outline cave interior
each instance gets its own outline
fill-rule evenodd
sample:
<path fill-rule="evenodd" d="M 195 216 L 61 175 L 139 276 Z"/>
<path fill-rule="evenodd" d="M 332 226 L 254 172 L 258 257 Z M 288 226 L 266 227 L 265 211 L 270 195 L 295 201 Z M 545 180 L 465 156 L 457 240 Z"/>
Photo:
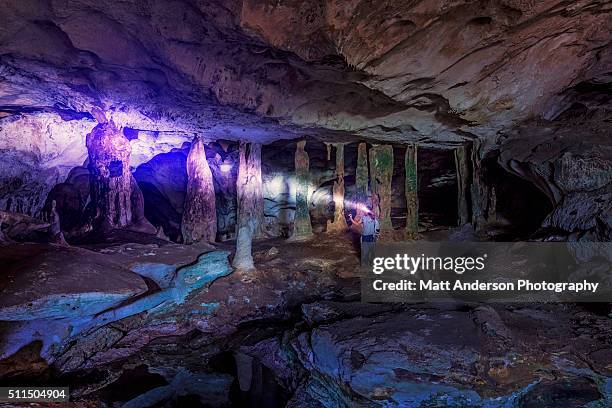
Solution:
<path fill-rule="evenodd" d="M 131 407 L 597 407 L 612 406 L 612 301 L 595 304 L 563 303 L 365 303 L 360 301 L 359 238 L 350 224 L 368 205 L 380 222 L 380 242 L 610 242 L 612 233 L 612 5 L 605 1 L 427 1 L 421 2 L 256 0 L 4 0 L 0 6 L 0 386 L 69 386 L 73 407 Z"/>

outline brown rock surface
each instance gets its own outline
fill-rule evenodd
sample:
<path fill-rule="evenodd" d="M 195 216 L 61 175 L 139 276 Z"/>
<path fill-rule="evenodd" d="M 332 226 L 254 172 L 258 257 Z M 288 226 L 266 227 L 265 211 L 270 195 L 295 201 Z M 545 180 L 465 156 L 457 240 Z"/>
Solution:
<path fill-rule="evenodd" d="M 126 269 L 109 257 L 87 250 L 79 248 L 40 244 L 17 244 L 0 248 L 0 258 L 3 264 L 0 286 L 0 320 L 30 320 L 44 318 L 55 318 L 83 316 L 104 310 L 123 301 L 146 291 L 147 286 L 141 277 Z"/>

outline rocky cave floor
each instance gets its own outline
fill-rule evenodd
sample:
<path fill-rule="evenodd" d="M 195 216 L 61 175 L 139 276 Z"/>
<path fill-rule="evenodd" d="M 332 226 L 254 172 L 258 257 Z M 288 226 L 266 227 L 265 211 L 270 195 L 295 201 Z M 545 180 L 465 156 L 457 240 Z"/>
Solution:
<path fill-rule="evenodd" d="M 607 307 L 567 304 L 360 304 L 357 246 L 350 234 L 317 234 L 311 239 L 293 242 L 281 239 L 255 241 L 253 251 L 258 271 L 250 273 L 232 271 L 227 261 L 234 244 L 230 241 L 213 246 L 176 244 L 139 233 L 114 231 L 105 241 L 68 247 L 48 244 L 16 243 L 0 247 L 3 264 L 0 286 L 0 321 L 1 337 L 0 381 L 1 385 L 42 384 L 70 385 L 72 402 L 60 406 L 115 407 L 176 406 L 349 407 L 374 406 L 599 407 L 610 406 L 612 399 L 612 326 Z M 464 233 L 458 229 L 428 233 L 424 238 L 438 239 Z"/>

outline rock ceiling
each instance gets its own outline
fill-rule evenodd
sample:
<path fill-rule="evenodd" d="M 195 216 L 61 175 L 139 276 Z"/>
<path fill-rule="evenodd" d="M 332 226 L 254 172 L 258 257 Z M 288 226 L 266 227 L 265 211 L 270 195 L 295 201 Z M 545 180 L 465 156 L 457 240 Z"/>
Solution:
<path fill-rule="evenodd" d="M 488 137 L 536 116 L 552 120 L 580 97 L 585 84 L 606 84 L 612 80 L 612 2 L 507 0 L 485 1 L 247 0 L 209 1 L 187 0 L 3 0 L 0 10 L 0 117 L 41 111 L 57 113 L 65 119 L 89 117 L 93 106 L 103 107 L 120 126 L 172 133 L 203 133 L 213 138 L 269 140 L 313 133 L 326 138 L 351 136 L 397 141 L 452 142 L 475 136 Z"/>

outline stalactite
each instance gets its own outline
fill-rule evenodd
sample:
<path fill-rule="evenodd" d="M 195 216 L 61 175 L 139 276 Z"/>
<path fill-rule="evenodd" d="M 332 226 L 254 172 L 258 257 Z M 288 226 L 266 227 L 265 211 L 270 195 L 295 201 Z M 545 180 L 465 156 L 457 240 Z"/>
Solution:
<path fill-rule="evenodd" d="M 458 225 L 460 226 L 470 222 L 469 214 L 468 199 L 469 171 L 467 159 L 467 155 L 465 146 L 459 146 L 454 152 L 457 178 L 457 186 L 458 194 L 457 198 L 458 202 Z"/>
<path fill-rule="evenodd" d="M 325 143 L 327 156 L 327 161 L 330 161 L 331 159 L 331 152 L 332 144 L 330 143 Z"/>
<path fill-rule="evenodd" d="M 370 157 L 370 182 L 372 193 L 372 203 L 373 209 L 380 221 L 381 231 L 385 230 L 387 231 L 392 230 L 392 226 L 390 213 L 391 209 L 391 186 L 393 171 L 393 147 L 390 145 L 379 145 L 371 148 L 369 153 Z"/>
<path fill-rule="evenodd" d="M 310 180 L 309 167 L 309 157 L 305 149 L 306 141 L 299 141 L 297 145 L 295 156 L 296 197 L 296 207 L 294 221 L 294 230 L 293 237 L 302 237 L 312 235 L 312 229 L 309 211 L 309 204 L 308 200 Z"/>
<path fill-rule="evenodd" d="M 367 147 L 366 143 L 359 143 L 358 147 L 358 151 L 356 173 L 356 201 L 359 203 L 365 203 L 368 195 L 368 181 L 369 175 L 368 170 Z"/>
<path fill-rule="evenodd" d="M 216 237 L 217 228 L 215 194 L 212 175 L 206 156 L 203 142 L 200 138 L 196 138 L 192 143 L 186 162 L 188 181 L 181 227 L 183 236 L 183 243 L 188 244 L 200 241 L 210 242 L 214 242 Z"/>
<path fill-rule="evenodd" d="M 418 153 L 416 145 L 410 145 L 406 147 L 405 158 L 405 193 L 407 206 L 406 225 L 406 231 L 409 233 L 414 233 L 418 232 L 418 192 L 417 155 Z"/>
<path fill-rule="evenodd" d="M 238 269 L 245 270 L 250 270 L 254 269 L 254 264 L 252 254 L 252 241 L 253 237 L 258 235 L 262 225 L 263 209 L 263 198 L 261 164 L 261 144 L 242 141 L 239 144 L 239 165 L 237 179 L 237 227 L 238 231 L 237 235 L 236 252 L 233 261 L 233 266 Z"/>
<path fill-rule="evenodd" d="M 333 222 L 327 222 L 327 231 L 344 231 L 348 228 L 344 214 L 344 199 L 345 195 L 344 172 L 344 144 L 340 143 L 335 144 L 336 152 L 336 164 L 335 171 L 336 179 L 333 186 L 334 216 Z"/>
<path fill-rule="evenodd" d="M 122 228 L 130 224 L 132 218 L 131 199 L 131 176 L 129 165 L 131 150 L 131 146 L 128 140 L 118 128 L 111 122 L 102 121 L 87 135 L 86 142 L 89 159 L 89 170 L 91 175 L 90 190 L 91 199 L 90 210 L 95 223 L 100 223 L 101 227 Z"/>

